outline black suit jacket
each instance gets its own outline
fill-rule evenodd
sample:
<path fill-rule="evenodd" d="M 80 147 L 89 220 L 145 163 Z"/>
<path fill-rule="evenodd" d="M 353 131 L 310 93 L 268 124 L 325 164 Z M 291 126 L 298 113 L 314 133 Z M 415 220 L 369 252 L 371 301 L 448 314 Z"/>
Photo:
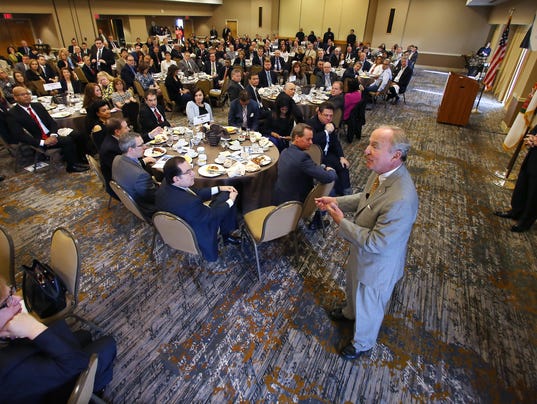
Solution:
<path fill-rule="evenodd" d="M 164 211 L 172 213 L 184 219 L 192 228 L 195 234 L 200 248 L 205 258 L 210 261 L 215 261 L 218 256 L 218 250 L 217 233 L 222 221 L 229 217 L 234 216 L 235 204 L 231 209 L 223 198 L 215 200 L 210 206 L 206 206 L 203 202 L 211 199 L 211 188 L 195 189 L 191 189 L 197 194 L 195 195 L 186 190 L 166 183 L 164 180 L 156 193 L 156 207 L 158 211 Z"/>
<path fill-rule="evenodd" d="M 413 73 L 413 69 L 409 66 L 407 64 L 407 66 L 403 72 L 398 82 L 396 82 L 399 86 L 400 89 L 399 92 L 401 94 L 405 92 L 408 85 L 411 79 Z M 400 64 L 395 70 L 393 73 L 392 77 L 396 77 L 399 73 L 401 69 L 401 68 Z"/>
<path fill-rule="evenodd" d="M 132 88 L 134 86 L 135 74 L 129 65 L 125 65 L 121 71 L 120 75 L 123 80 L 128 88 Z"/>
<path fill-rule="evenodd" d="M 326 145 L 326 134 L 324 128 L 324 124 L 321 123 L 317 116 L 316 116 L 306 122 L 313 128 L 314 133 L 313 138 L 313 143 L 318 145 L 321 149 L 324 155 L 324 149 Z M 339 158 L 344 156 L 343 150 L 338 138 L 337 130 L 334 130 L 329 136 L 329 145 L 328 149 L 327 154 L 331 154 Z"/>
<path fill-rule="evenodd" d="M 89 82 L 95 83 L 97 82 L 97 78 L 96 76 L 97 72 L 93 67 L 89 68 L 85 63 L 82 67 L 82 70 L 88 81 Z"/>
<path fill-rule="evenodd" d="M 316 85 L 318 87 L 325 87 L 325 81 L 324 74 L 323 72 L 319 72 L 321 73 L 317 74 Z M 336 81 L 340 80 L 339 79 L 336 73 L 332 72 L 329 73 L 331 84 L 332 84 Z"/>
<path fill-rule="evenodd" d="M 223 66 L 217 61 L 215 61 L 216 71 L 217 74 L 219 79 L 222 77 L 223 77 Z M 211 62 L 209 61 L 205 63 L 204 68 L 204 72 L 209 75 L 211 75 Z"/>
<path fill-rule="evenodd" d="M 235 99 L 235 100 L 231 102 L 228 114 L 228 125 L 238 127 L 242 127 L 243 125 L 242 104 L 241 106 L 239 99 Z M 247 128 L 257 131 L 259 127 L 259 108 L 256 102 L 251 100 L 247 106 Z"/>
<path fill-rule="evenodd" d="M 281 70 L 287 70 L 287 66 L 283 57 L 279 57 L 280 69 Z M 275 70 L 276 70 L 276 57 L 274 56 L 273 55 L 270 59 L 272 64 L 272 68 Z"/>
<path fill-rule="evenodd" d="M 78 80 L 71 80 L 74 92 L 74 93 L 79 94 L 82 92 L 81 88 L 81 82 Z M 66 93 L 67 91 L 67 84 L 65 80 L 63 78 L 60 82 L 62 87 L 62 93 Z"/>
<path fill-rule="evenodd" d="M 267 71 L 263 69 L 259 74 L 259 88 L 267 87 L 271 86 L 268 83 L 267 75 Z M 271 78 L 272 84 L 271 82 L 272 85 L 277 84 L 277 73 L 270 69 L 269 73 Z"/>
<path fill-rule="evenodd" d="M 99 65 L 96 61 L 96 65 L 98 69 L 98 70 L 107 72 L 112 75 L 112 66 L 115 62 L 115 56 L 113 52 L 109 49 L 103 46 L 102 51 L 101 59 L 105 60 L 106 63 L 102 63 Z M 98 51 L 96 49 L 95 51 L 91 56 L 92 60 L 97 59 L 97 55 Z"/>
<path fill-rule="evenodd" d="M 244 88 L 241 84 L 234 82 L 236 81 L 231 80 L 228 89 L 228 96 L 230 101 L 232 101 L 238 98 L 239 96 L 239 92 L 243 90 Z"/>
<path fill-rule="evenodd" d="M 291 143 L 289 147 L 283 150 L 278 161 L 278 176 L 274 187 L 273 198 L 274 204 L 278 205 L 284 202 L 294 200 L 304 202 L 307 195 L 313 187 L 313 180 L 315 179 L 322 183 L 328 183 L 336 180 L 337 176 L 335 171 L 331 170 L 328 171 L 315 163 L 308 154 Z"/>
<path fill-rule="evenodd" d="M 38 125 L 20 105 L 17 104 L 11 108 L 10 112 L 15 121 L 31 135 L 30 137 L 26 132 L 19 130 L 18 135 L 20 141 L 34 146 L 39 147 L 41 139 L 41 131 Z M 31 103 L 30 105 L 44 125 L 46 126 L 50 133 L 57 133 L 58 129 L 58 125 L 46 110 L 40 103 Z"/>
<path fill-rule="evenodd" d="M 155 115 L 151 109 L 145 104 L 140 107 L 139 118 L 140 124 L 143 137 L 145 141 L 149 140 L 148 136 L 147 134 L 158 126 L 164 127 L 166 126 L 170 127 L 172 125 L 167 121 L 164 109 L 161 105 L 157 105 L 157 109 L 163 118 L 163 122 L 159 124 L 157 119 Z"/>

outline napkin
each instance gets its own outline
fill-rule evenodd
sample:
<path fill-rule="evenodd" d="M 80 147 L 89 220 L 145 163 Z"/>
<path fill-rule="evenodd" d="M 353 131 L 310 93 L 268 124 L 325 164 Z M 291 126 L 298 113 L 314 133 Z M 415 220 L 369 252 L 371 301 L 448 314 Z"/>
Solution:
<path fill-rule="evenodd" d="M 245 175 L 246 171 L 246 169 L 244 165 L 240 163 L 236 163 L 226 170 L 228 177 L 233 178 L 233 177 Z"/>
<path fill-rule="evenodd" d="M 59 128 L 57 132 L 58 132 L 58 135 L 63 136 L 68 136 L 74 130 L 71 128 Z"/>

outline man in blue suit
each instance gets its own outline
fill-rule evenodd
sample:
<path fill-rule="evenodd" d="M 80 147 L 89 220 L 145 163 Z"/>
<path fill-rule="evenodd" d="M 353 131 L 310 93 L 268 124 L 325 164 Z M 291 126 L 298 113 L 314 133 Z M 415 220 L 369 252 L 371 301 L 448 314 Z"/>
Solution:
<path fill-rule="evenodd" d="M 257 131 L 259 127 L 259 108 L 257 103 L 251 100 L 247 90 L 241 90 L 239 93 L 239 97 L 231 102 L 228 114 L 228 125 L 240 128 L 245 128 Z"/>
<path fill-rule="evenodd" d="M 235 202 L 239 192 L 232 186 L 217 186 L 200 189 L 191 188 L 194 183 L 194 173 L 190 164 L 181 155 L 168 160 L 164 166 L 164 179 L 156 194 L 156 206 L 158 211 L 164 211 L 172 213 L 184 219 L 194 230 L 198 244 L 205 259 L 209 261 L 216 261 L 218 257 L 218 246 L 217 237 L 219 228 L 225 243 L 234 244 L 240 244 L 240 238 L 232 234 L 237 228 L 237 212 Z M 203 202 L 213 200 L 208 207 Z"/>
<path fill-rule="evenodd" d="M 363 192 L 357 194 L 339 197 L 324 197 L 316 199 L 317 207 L 328 212 L 339 226 L 338 235 L 350 243 L 350 254 L 345 267 L 347 305 L 341 309 L 333 310 L 330 314 L 332 319 L 342 321 L 354 321 L 354 339 L 342 349 L 341 354 L 345 359 L 356 359 L 374 346 L 391 296 L 396 283 L 403 276 L 408 240 L 417 215 L 418 205 L 418 197 L 411 177 L 404 163 L 410 146 L 404 131 L 398 127 L 388 126 L 381 126 L 371 133 L 369 144 L 365 151 L 366 165 L 372 172 L 367 181 Z M 352 212 L 352 216 L 345 218 L 343 212 Z"/>

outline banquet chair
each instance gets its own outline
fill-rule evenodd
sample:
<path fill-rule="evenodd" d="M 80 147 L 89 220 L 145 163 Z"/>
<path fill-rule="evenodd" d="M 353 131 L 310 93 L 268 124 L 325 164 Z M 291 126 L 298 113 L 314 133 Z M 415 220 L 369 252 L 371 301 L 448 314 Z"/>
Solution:
<path fill-rule="evenodd" d="M 336 129 L 340 128 L 343 115 L 343 110 L 340 108 L 336 108 L 333 113 L 333 117 L 332 122 L 334 126 Z"/>
<path fill-rule="evenodd" d="M 171 106 L 171 107 L 170 120 L 176 110 L 176 102 L 169 97 L 169 94 L 166 86 L 164 82 L 159 83 L 159 85 L 164 101 L 167 106 Z"/>
<path fill-rule="evenodd" d="M 210 80 L 200 80 L 196 82 L 196 87 L 200 89 L 204 92 L 206 101 L 207 100 L 209 100 L 209 97 L 210 91 L 212 87 L 212 81 Z"/>
<path fill-rule="evenodd" d="M 13 241 L 10 235 L 7 230 L 0 226 L 0 275 L 8 284 L 13 286 L 16 284 L 15 277 L 14 260 L 15 254 Z"/>
<path fill-rule="evenodd" d="M 78 242 L 72 233 L 64 227 L 57 227 L 51 238 L 50 257 L 49 265 L 62 280 L 66 288 L 66 307 L 54 315 L 44 318 L 39 318 L 36 313 L 31 313 L 46 325 L 61 319 L 73 318 L 87 325 L 93 329 L 102 332 L 102 329 L 92 322 L 81 317 L 74 313 L 78 305 L 78 297 L 81 272 L 80 267 L 81 261 L 78 246 Z M 32 308 L 28 307 L 29 311 Z"/>
<path fill-rule="evenodd" d="M 378 102 L 382 100 L 384 104 L 385 109 L 387 105 L 387 98 L 389 87 L 387 84 L 384 89 L 381 91 L 373 92 L 369 92 L 370 97 L 371 96 L 373 104 L 378 104 Z"/>
<path fill-rule="evenodd" d="M 297 201 L 289 201 L 277 206 L 270 206 L 257 209 L 249 212 L 244 215 L 244 221 L 245 225 L 243 229 L 249 236 L 254 246 L 257 268 L 258 278 L 261 279 L 261 272 L 258 249 L 258 245 L 287 235 L 293 233 L 295 255 L 298 261 L 298 249 L 295 231 L 299 220 L 301 216 L 302 207 L 302 203 Z"/>
<path fill-rule="evenodd" d="M 149 224 L 153 229 L 153 234 L 151 247 L 151 251 L 153 251 L 155 242 L 156 234 L 156 230 L 153 225 L 152 221 L 146 219 L 140 210 L 137 204 L 129 194 L 115 181 L 111 179 L 110 186 L 114 192 L 126 208 L 137 217 L 145 223 Z"/>
<path fill-rule="evenodd" d="M 312 144 L 308 150 L 305 150 L 306 153 L 309 154 L 313 161 L 318 165 L 320 165 L 322 160 L 322 151 L 318 145 L 316 144 Z"/>
<path fill-rule="evenodd" d="M 304 201 L 302 209 L 301 218 L 304 222 L 310 219 L 312 214 L 317 211 L 317 207 L 315 203 L 315 199 L 320 197 L 329 195 L 334 185 L 334 181 L 325 184 L 317 183 L 309 193 Z M 324 238 L 326 232 L 324 220 L 321 220 L 323 236 Z"/>
<path fill-rule="evenodd" d="M 197 256 L 198 258 L 203 257 L 197 241 L 195 233 L 188 223 L 181 218 L 173 214 L 166 212 L 160 211 L 153 214 L 153 225 L 165 244 L 173 249 Z"/>
<path fill-rule="evenodd" d="M 93 394 L 96 373 L 98 365 L 98 354 L 96 353 L 91 354 L 88 366 L 79 376 L 68 400 L 66 404 L 88 404 L 90 401 L 97 404 L 105 403 L 106 402 Z"/>
<path fill-rule="evenodd" d="M 86 154 L 86 158 L 92 171 L 94 171 L 97 176 L 102 183 L 105 190 L 106 190 L 106 181 L 102 173 L 100 163 L 92 156 L 88 154 Z M 110 209 L 112 200 L 112 196 L 110 194 L 109 197 L 107 208 Z"/>
<path fill-rule="evenodd" d="M 43 81 L 39 80 L 29 81 L 28 87 L 39 96 L 47 96 L 49 92 L 45 90 Z"/>
<path fill-rule="evenodd" d="M 145 98 L 146 93 L 142 86 L 140 82 L 136 80 L 135 79 L 133 83 L 136 91 L 136 92 L 140 98 L 140 102 L 144 102 L 142 101 L 146 99 Z"/>
<path fill-rule="evenodd" d="M 311 75 L 310 73 L 309 80 L 309 84 L 313 86 L 315 86 L 317 81 L 317 75 L 316 75 L 312 73 Z"/>
<path fill-rule="evenodd" d="M 215 100 L 217 106 L 219 105 L 224 109 L 226 102 L 227 98 L 227 94 L 230 83 L 230 79 L 227 77 L 225 77 L 221 87 L 220 89 L 211 89 L 209 92 L 209 96 L 210 100 Z"/>
<path fill-rule="evenodd" d="M 84 86 L 87 84 L 88 84 L 88 80 L 84 72 L 81 67 L 77 66 L 76 68 L 75 66 L 74 72 L 76 75 L 78 79 Z"/>

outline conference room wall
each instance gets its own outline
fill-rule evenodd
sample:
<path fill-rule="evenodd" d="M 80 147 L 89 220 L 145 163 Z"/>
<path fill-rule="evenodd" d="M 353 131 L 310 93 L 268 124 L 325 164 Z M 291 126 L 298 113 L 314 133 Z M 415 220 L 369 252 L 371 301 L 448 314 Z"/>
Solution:
<path fill-rule="evenodd" d="M 350 30 L 354 29 L 358 39 L 363 40 L 369 4 L 369 0 L 294 0 L 290 1 L 281 1 L 279 13 L 279 35 L 283 37 L 293 37 L 301 26 L 307 36 L 312 29 L 317 36 L 322 36 L 329 26 L 334 33 L 335 39 L 344 41 Z"/>

